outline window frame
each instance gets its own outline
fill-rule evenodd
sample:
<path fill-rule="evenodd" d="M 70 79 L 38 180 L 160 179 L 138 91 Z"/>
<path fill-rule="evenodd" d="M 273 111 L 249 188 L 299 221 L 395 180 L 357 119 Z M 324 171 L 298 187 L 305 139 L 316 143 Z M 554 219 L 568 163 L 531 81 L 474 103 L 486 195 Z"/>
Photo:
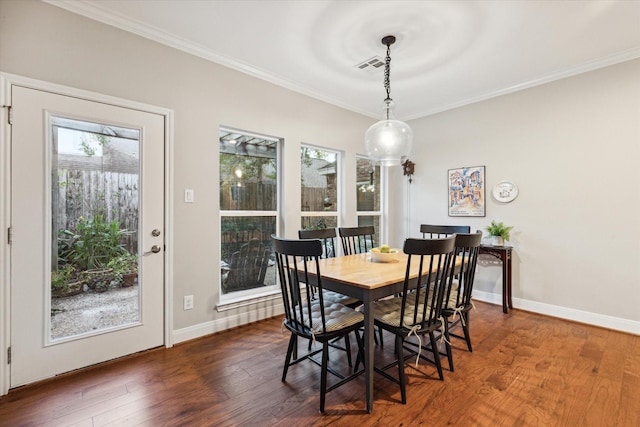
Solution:
<path fill-rule="evenodd" d="M 301 168 L 300 185 L 300 202 L 299 206 L 300 210 L 300 225 L 299 229 L 303 229 L 303 217 L 309 217 L 318 218 L 325 217 L 336 218 L 336 228 L 340 226 L 343 215 L 342 211 L 343 207 L 344 172 L 342 168 L 344 153 L 338 150 L 306 143 L 300 143 L 300 155 L 302 154 L 302 150 L 306 148 L 318 151 L 328 152 L 336 156 L 335 170 L 336 178 L 335 186 L 336 188 L 336 193 L 335 197 L 336 209 L 331 211 L 304 211 L 302 205 L 302 194 L 303 190 L 302 181 L 302 163 L 300 163 Z"/>
<path fill-rule="evenodd" d="M 276 150 L 276 210 L 224 210 L 219 201 L 218 206 L 219 213 L 218 240 L 222 243 L 222 224 L 224 218 L 255 217 L 275 217 L 275 226 L 276 234 L 280 235 L 282 220 L 282 196 L 283 188 L 282 163 L 284 139 L 278 137 L 241 130 L 226 126 L 219 126 L 219 133 L 224 132 L 238 133 L 243 135 L 256 137 L 275 142 Z M 223 283 L 222 276 L 222 270 L 220 268 L 218 284 L 218 303 L 216 307 L 216 311 L 225 311 L 256 303 L 280 298 L 280 285 L 276 275 L 275 283 L 272 285 L 231 292 L 224 294 L 222 288 Z M 221 249 L 218 262 L 223 262 Z M 220 147 L 218 148 L 218 163 L 221 155 Z M 217 179 L 221 177 L 219 171 Z M 219 187 L 219 194 L 222 189 Z"/>
<path fill-rule="evenodd" d="M 388 241 L 387 236 L 387 214 L 386 184 L 387 180 L 386 173 L 386 169 L 377 164 L 372 164 L 372 166 L 378 170 L 380 175 L 379 180 L 378 200 L 379 210 L 364 211 L 359 211 L 356 202 L 356 222 L 360 225 L 360 217 L 378 217 L 380 226 L 376 231 L 376 233 L 379 237 L 378 245 Z M 358 164 L 359 160 L 365 160 L 371 162 L 371 158 L 365 155 L 356 154 L 356 180 L 354 184 L 356 187 L 356 191 L 360 191 L 358 185 L 357 174 Z"/>

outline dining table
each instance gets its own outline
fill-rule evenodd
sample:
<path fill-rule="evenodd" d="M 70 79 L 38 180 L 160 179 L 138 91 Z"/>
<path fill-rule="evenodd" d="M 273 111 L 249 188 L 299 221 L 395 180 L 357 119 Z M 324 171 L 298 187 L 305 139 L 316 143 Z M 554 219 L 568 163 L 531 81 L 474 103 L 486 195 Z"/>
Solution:
<path fill-rule="evenodd" d="M 401 292 L 404 284 L 408 256 L 400 251 L 390 262 L 377 262 L 372 260 L 370 253 L 365 253 L 320 259 L 319 264 L 322 287 L 346 295 L 357 298 L 363 303 L 364 321 L 363 341 L 364 345 L 364 362 L 366 390 L 366 409 L 369 414 L 373 411 L 374 348 L 374 324 L 373 305 L 376 300 Z M 409 275 L 410 287 L 415 287 L 418 275 L 419 263 L 412 263 Z M 309 279 L 314 282 L 318 279 L 313 276 Z"/>

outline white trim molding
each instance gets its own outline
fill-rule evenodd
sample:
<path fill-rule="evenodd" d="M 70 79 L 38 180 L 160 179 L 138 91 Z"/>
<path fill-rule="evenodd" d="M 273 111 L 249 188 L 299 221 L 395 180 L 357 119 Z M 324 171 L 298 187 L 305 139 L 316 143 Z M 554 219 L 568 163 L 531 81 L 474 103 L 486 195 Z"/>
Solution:
<path fill-rule="evenodd" d="M 640 335 L 640 322 L 616 317 L 569 308 L 517 298 L 513 298 L 513 306 L 516 308 L 540 314 L 572 321 L 633 334 Z M 502 298 L 501 294 L 491 293 L 473 290 L 473 299 L 502 306 Z"/>
<path fill-rule="evenodd" d="M 226 330 L 258 321 L 267 319 L 284 313 L 284 306 L 280 297 L 277 301 L 271 300 L 255 306 L 252 310 L 248 310 L 237 314 L 229 315 L 223 318 L 179 329 L 173 331 L 173 343 L 176 344 Z"/>
<path fill-rule="evenodd" d="M 10 219 L 10 145 L 11 129 L 8 124 L 9 118 L 9 108 L 11 104 L 10 93 L 10 81 L 0 72 L 0 111 L 0 195 L 0 234 L 1 238 L 0 245 L 0 396 L 7 394 L 10 380 L 10 366 L 7 359 L 10 342 L 10 309 L 11 303 L 10 284 L 10 252 L 8 242 L 8 231 L 11 224 Z"/>

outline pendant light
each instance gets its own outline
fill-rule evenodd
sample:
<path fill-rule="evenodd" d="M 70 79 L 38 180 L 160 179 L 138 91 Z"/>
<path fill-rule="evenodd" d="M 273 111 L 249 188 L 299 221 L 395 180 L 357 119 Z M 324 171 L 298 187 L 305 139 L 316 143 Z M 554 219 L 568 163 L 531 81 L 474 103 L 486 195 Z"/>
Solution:
<path fill-rule="evenodd" d="M 368 156 L 375 162 L 383 166 L 395 166 L 400 165 L 403 159 L 406 158 L 411 150 L 413 134 L 411 128 L 405 123 L 394 118 L 394 103 L 390 96 L 390 47 L 396 40 L 395 36 L 389 35 L 382 38 L 382 44 L 387 46 L 387 54 L 385 63 L 384 82 L 387 97 L 383 102 L 383 120 L 374 124 L 366 131 L 365 138 L 365 145 Z"/>

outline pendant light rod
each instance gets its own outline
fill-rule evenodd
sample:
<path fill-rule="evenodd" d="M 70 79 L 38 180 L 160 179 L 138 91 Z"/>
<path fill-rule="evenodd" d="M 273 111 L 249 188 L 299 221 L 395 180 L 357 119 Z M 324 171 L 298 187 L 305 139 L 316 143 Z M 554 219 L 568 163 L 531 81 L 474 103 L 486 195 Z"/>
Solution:
<path fill-rule="evenodd" d="M 389 35 L 382 38 L 382 44 L 387 46 L 387 52 L 385 62 L 384 82 L 384 86 L 386 90 L 387 97 L 384 101 L 391 101 L 392 99 L 390 96 L 391 89 L 390 88 L 390 64 L 391 60 L 390 53 L 390 46 L 395 43 L 396 37 L 392 35 Z"/>

